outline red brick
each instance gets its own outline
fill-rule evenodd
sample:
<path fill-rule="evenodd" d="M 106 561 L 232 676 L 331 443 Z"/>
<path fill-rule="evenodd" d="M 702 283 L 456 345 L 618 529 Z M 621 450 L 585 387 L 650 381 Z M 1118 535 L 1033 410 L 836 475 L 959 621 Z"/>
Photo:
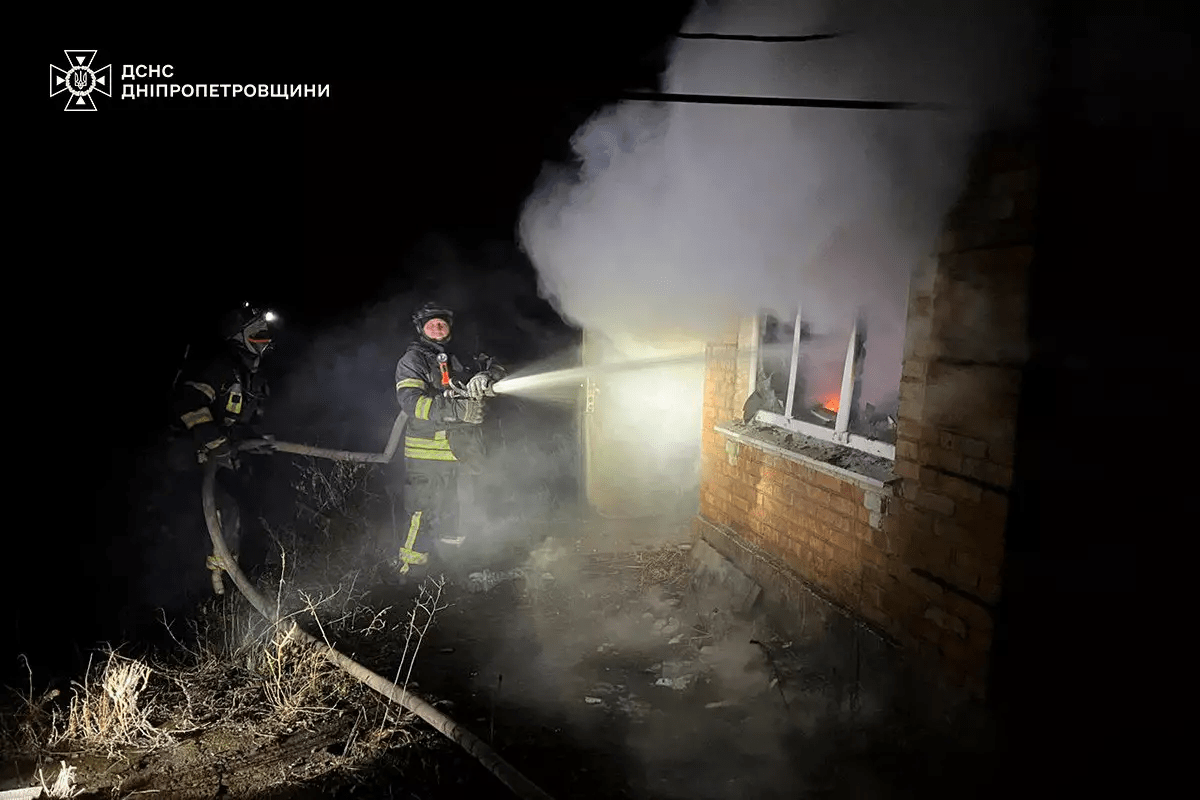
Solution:
<path fill-rule="evenodd" d="M 800 518 L 803 528 L 810 534 L 815 534 L 819 532 L 821 523 L 816 513 L 817 509 L 811 509 L 809 513 L 804 514 Z"/>
<path fill-rule="evenodd" d="M 898 582 L 889 585 L 882 599 L 883 603 L 882 608 L 890 617 L 899 622 L 907 618 L 912 618 L 916 616 L 918 611 L 922 611 L 928 602 L 924 597 L 909 587 Z"/>
<path fill-rule="evenodd" d="M 831 509 L 846 518 L 851 519 L 855 517 L 857 509 L 862 507 L 861 504 L 856 504 L 848 497 L 831 497 L 830 504 Z"/>
<path fill-rule="evenodd" d="M 932 534 L 935 515 L 914 505 L 911 510 L 906 508 L 897 512 L 894 516 L 900 523 L 899 533 L 903 533 L 911 537 Z M 885 531 L 886 527 L 886 517 L 885 519 Z"/>
<path fill-rule="evenodd" d="M 975 503 L 980 502 L 982 495 L 982 491 L 979 486 L 967 482 L 961 479 L 950 476 L 941 476 L 939 490 L 952 500 L 965 501 Z"/>
<path fill-rule="evenodd" d="M 1003 521 L 1007 516 L 1009 502 L 1007 497 L 996 493 L 988 491 L 983 493 L 979 506 L 982 513 L 999 520 Z"/>
<path fill-rule="evenodd" d="M 980 576 L 977 588 L 977 592 L 982 599 L 989 603 L 994 603 L 999 600 L 1001 584 L 998 575 L 984 574 Z"/>
<path fill-rule="evenodd" d="M 923 566 L 935 574 L 944 574 L 952 570 L 954 549 L 948 542 L 936 537 L 928 536 L 919 540 L 916 544 L 916 553 L 919 558 L 912 558 L 913 565 Z"/>
<path fill-rule="evenodd" d="M 872 546 L 877 550 L 884 553 L 890 553 L 889 542 L 888 536 L 881 531 L 872 531 L 870 541 Z"/>
<path fill-rule="evenodd" d="M 943 448 L 931 448 L 930 459 L 927 463 L 932 464 L 942 469 L 957 472 L 962 472 L 963 456 L 956 451 Z"/>
<path fill-rule="evenodd" d="M 922 508 L 944 516 L 951 516 L 954 514 L 955 504 L 953 500 L 944 495 L 926 491 L 917 492 L 916 503 Z"/>
<path fill-rule="evenodd" d="M 958 436 L 954 447 L 965 457 L 969 458 L 980 459 L 986 458 L 988 450 L 988 445 L 985 441 L 965 436 Z"/>
<path fill-rule="evenodd" d="M 751 503 L 755 502 L 758 493 L 749 485 L 745 481 L 738 480 L 733 482 L 730 488 L 733 495 L 746 501 Z"/>
<path fill-rule="evenodd" d="M 860 589 L 861 583 L 854 571 L 843 567 L 834 569 L 831 575 L 831 580 L 838 590 L 844 603 L 848 605 L 856 605 L 860 595 Z"/>
<path fill-rule="evenodd" d="M 830 503 L 831 494 L 818 486 L 804 483 L 803 488 L 804 495 L 809 502 L 815 506 L 828 507 Z"/>
<path fill-rule="evenodd" d="M 849 532 L 849 522 L 845 517 L 829 509 L 819 509 L 816 515 L 818 519 L 832 530 L 847 533 Z"/>
<path fill-rule="evenodd" d="M 934 520 L 934 533 L 954 545 L 962 545 L 972 543 L 975 537 L 970 529 L 954 521 L 940 517 Z"/>
<path fill-rule="evenodd" d="M 948 612 L 963 620 L 967 626 L 971 637 L 977 637 L 981 640 L 989 641 L 994 629 L 994 621 L 990 613 L 979 605 L 953 593 L 946 593 L 943 602 Z"/>
<path fill-rule="evenodd" d="M 887 565 L 887 558 L 881 551 L 874 546 L 865 542 L 859 542 L 859 556 L 861 560 L 874 566 L 883 567 Z"/>
<path fill-rule="evenodd" d="M 898 440 L 902 439 L 916 442 L 919 441 L 919 432 L 921 425 L 920 420 L 906 416 L 905 412 L 906 408 L 902 407 L 899 412 L 897 427 L 897 434 Z"/>
<path fill-rule="evenodd" d="M 968 666 L 976 662 L 975 655 L 962 639 L 949 631 L 941 633 L 937 640 L 940 653 L 943 659 L 953 667 L 957 667 L 960 675 L 964 675 L 971 671 Z"/>
<path fill-rule="evenodd" d="M 941 629 L 930 621 L 922 617 L 909 622 L 907 626 L 914 637 L 932 643 L 938 643 L 943 637 L 943 633 Z"/>
<path fill-rule="evenodd" d="M 777 529 L 768 522 L 763 522 L 759 530 L 759 534 L 766 545 L 773 549 L 779 547 L 780 535 Z"/>
<path fill-rule="evenodd" d="M 842 548 L 831 546 L 827 556 L 834 571 L 845 570 L 856 565 L 856 561 L 850 553 Z"/>
<path fill-rule="evenodd" d="M 771 497 L 767 497 L 764 501 L 764 505 L 768 513 L 781 518 L 786 518 L 791 513 L 791 509 L 785 504 Z"/>
<path fill-rule="evenodd" d="M 892 620 L 886 613 L 876 606 L 863 605 L 860 610 L 861 614 L 870 621 L 885 629 L 889 626 Z"/>
<path fill-rule="evenodd" d="M 910 570 L 906 569 L 899 572 L 897 576 L 898 582 L 926 600 L 939 600 L 944 593 L 943 589 L 933 582 L 918 575 Z"/>
<path fill-rule="evenodd" d="M 818 486 L 827 490 L 832 493 L 840 493 L 843 482 L 839 479 L 824 473 L 814 472 L 813 477 L 811 482 Z"/>
<path fill-rule="evenodd" d="M 999 465 L 1006 466 L 1012 466 L 1014 462 L 1014 447 L 1010 441 L 992 441 L 988 447 L 988 459 Z"/>
<path fill-rule="evenodd" d="M 898 439 L 896 443 L 896 456 L 897 460 L 906 459 L 915 461 L 919 456 L 919 446 L 916 441 L 908 439 Z"/>

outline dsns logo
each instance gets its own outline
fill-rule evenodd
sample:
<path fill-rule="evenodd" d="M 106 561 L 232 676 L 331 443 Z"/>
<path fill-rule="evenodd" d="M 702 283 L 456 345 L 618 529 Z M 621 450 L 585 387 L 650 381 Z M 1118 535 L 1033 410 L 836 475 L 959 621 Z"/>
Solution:
<path fill-rule="evenodd" d="M 50 64 L 50 96 L 53 97 L 65 91 L 69 93 L 64 111 L 93 111 L 97 110 L 91 95 L 94 91 L 111 98 L 112 77 L 111 64 L 97 69 L 92 69 L 92 63 L 96 55 L 97 50 L 64 50 L 68 63 L 68 70 Z"/>

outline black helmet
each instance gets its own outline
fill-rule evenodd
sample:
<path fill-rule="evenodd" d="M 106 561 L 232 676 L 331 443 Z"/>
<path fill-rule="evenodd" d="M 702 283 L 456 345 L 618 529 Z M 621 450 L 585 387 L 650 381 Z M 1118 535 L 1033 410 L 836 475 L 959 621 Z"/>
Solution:
<path fill-rule="evenodd" d="M 237 346 L 255 356 L 260 356 L 269 350 L 273 344 L 271 325 L 279 319 L 274 312 L 244 302 L 242 306 L 229 312 L 222 318 L 220 332 L 223 339 L 230 340 Z"/>
<path fill-rule="evenodd" d="M 423 336 L 425 323 L 434 318 L 440 318 L 445 320 L 447 324 L 453 328 L 454 320 L 454 312 L 443 304 L 431 301 L 424 304 L 414 312 L 411 319 L 416 331 Z"/>

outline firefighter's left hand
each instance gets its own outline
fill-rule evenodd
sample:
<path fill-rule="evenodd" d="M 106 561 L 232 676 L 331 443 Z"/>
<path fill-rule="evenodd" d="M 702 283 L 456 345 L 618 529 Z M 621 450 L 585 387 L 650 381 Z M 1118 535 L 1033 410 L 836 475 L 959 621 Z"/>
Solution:
<path fill-rule="evenodd" d="M 488 372 L 480 372 L 470 379 L 467 385 L 468 396 L 474 400 L 479 400 L 486 396 L 494 396 L 494 392 L 492 388 L 493 378 Z"/>

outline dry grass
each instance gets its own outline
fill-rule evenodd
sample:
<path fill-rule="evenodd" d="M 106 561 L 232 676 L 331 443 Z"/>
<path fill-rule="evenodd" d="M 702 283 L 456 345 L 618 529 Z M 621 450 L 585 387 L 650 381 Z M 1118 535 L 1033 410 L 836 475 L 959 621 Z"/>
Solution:
<path fill-rule="evenodd" d="M 75 767 L 67 765 L 65 761 L 60 761 L 60 769 L 52 784 L 47 785 L 45 777 L 41 768 L 39 768 L 36 776 L 43 790 L 45 796 L 51 798 L 74 798 L 82 792 L 82 788 L 75 786 Z"/>
<path fill-rule="evenodd" d="M 60 695 L 59 689 L 51 689 L 35 695 L 32 669 L 22 653 L 22 658 L 29 676 L 29 686 L 23 693 L 9 687 L 12 696 L 0 711 L 0 734 L 4 752 L 45 755 L 54 730 L 54 706 Z"/>
<path fill-rule="evenodd" d="M 396 714 L 390 703 L 327 660 L 320 648 L 288 635 L 297 622 L 339 651 L 404 649 L 400 667 L 410 672 L 435 613 L 444 607 L 439 586 L 422 593 L 408 616 L 367 605 L 363 562 L 342 537 L 342 531 L 364 526 L 358 505 L 368 500 L 369 465 L 310 463 L 296 489 L 313 512 L 269 533 L 279 547 L 272 578 L 260 580 L 259 590 L 274 597 L 283 612 L 278 622 L 264 620 L 238 591 L 208 600 L 186 624 L 186 636 L 162 618 L 175 646 L 146 659 L 131 658 L 110 649 L 99 654 L 69 691 L 35 694 L 32 669 L 28 689 L 13 692 L 15 713 L 0 715 L 0 742 L 8 752 L 46 756 L 74 753 L 112 758 L 131 750 L 148 751 L 172 745 L 185 736 L 216 729 L 269 738 L 299 728 L 349 729 L 341 755 L 362 763 L 396 756 L 397 751 L 425 740 L 428 734 L 410 714 Z M 38 774 L 45 796 L 74 797 L 75 770 L 65 763 L 56 776 Z"/>
<path fill-rule="evenodd" d="M 172 736 L 151 724 L 150 717 L 152 703 L 145 692 L 154 670 L 144 661 L 125 657 L 109 649 L 101 673 L 93 677 L 90 663 L 83 681 L 73 683 L 73 691 L 64 721 L 59 719 L 51 746 L 64 742 L 74 743 L 86 749 L 103 751 L 112 756 L 125 747 L 160 747 L 173 743 Z"/>
<path fill-rule="evenodd" d="M 373 465 L 355 462 L 319 460 L 309 456 L 299 468 L 300 478 L 291 485 L 304 500 L 303 504 L 309 514 L 327 520 L 334 516 L 346 518 L 352 516 L 356 508 L 368 495 L 367 489 L 368 481 L 372 474 Z"/>
<path fill-rule="evenodd" d="M 670 590 L 681 590 L 687 586 L 693 572 L 693 568 L 688 553 L 674 546 L 669 545 L 656 550 L 636 552 L 636 563 L 639 568 L 639 589 L 645 590 L 653 586 L 662 586 Z"/>

